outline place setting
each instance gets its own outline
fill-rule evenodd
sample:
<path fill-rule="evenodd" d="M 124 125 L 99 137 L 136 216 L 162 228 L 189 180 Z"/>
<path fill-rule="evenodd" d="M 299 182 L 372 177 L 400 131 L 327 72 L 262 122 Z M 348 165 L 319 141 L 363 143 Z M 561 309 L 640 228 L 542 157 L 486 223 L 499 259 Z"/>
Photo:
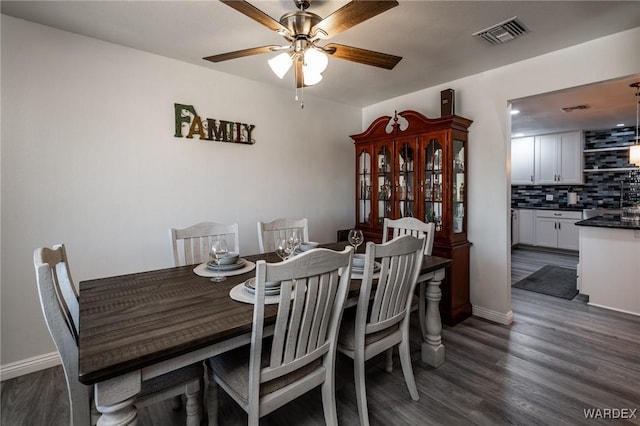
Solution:
<path fill-rule="evenodd" d="M 235 286 L 230 290 L 229 294 L 232 299 L 239 302 L 253 304 L 255 303 L 255 290 L 256 278 L 253 277 Z M 265 282 L 265 304 L 275 304 L 279 303 L 281 284 L 280 282 Z M 291 295 L 293 298 L 293 291 Z"/>
<path fill-rule="evenodd" d="M 291 236 L 276 239 L 275 248 L 275 252 L 282 261 L 286 260 L 296 255 L 318 247 L 320 243 L 314 242 L 304 242 L 300 240 L 295 229 Z M 240 302 L 253 304 L 255 301 L 255 287 L 256 279 L 253 277 L 244 282 L 235 286 L 231 289 L 229 294 L 232 299 Z M 265 282 L 265 304 L 274 304 L 279 303 L 280 290 L 281 290 L 280 282 Z M 293 298 L 293 291 L 291 295 Z"/>
<path fill-rule="evenodd" d="M 222 282 L 229 276 L 240 275 L 252 271 L 255 267 L 255 263 L 240 257 L 238 252 L 229 252 L 225 237 L 213 239 L 210 256 L 213 259 L 208 262 L 200 264 L 194 268 L 194 273 L 197 275 L 210 278 L 211 282 Z"/>
<path fill-rule="evenodd" d="M 362 231 L 358 229 L 353 229 L 349 231 L 348 240 L 350 244 L 354 247 L 354 253 L 352 261 L 351 278 L 354 279 L 362 279 L 364 275 L 364 270 L 366 254 L 360 254 L 356 253 L 358 248 L 364 241 L 364 237 Z M 378 278 L 381 267 L 380 262 L 374 261 L 373 278 Z"/>

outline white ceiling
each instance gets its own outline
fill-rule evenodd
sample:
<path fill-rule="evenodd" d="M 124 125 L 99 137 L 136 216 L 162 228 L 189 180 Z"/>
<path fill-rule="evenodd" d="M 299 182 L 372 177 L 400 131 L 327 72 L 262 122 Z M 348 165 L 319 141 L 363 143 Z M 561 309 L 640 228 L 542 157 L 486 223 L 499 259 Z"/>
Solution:
<path fill-rule="evenodd" d="M 640 2 L 633 1 L 419 1 L 400 0 L 399 5 L 334 37 L 329 41 L 401 56 L 403 60 L 391 71 L 331 58 L 322 83 L 304 90 L 313 95 L 360 107 L 597 38 L 640 26 Z M 8 1 L 0 2 L 1 13 L 202 66 L 291 90 L 293 99 L 294 79 L 291 71 L 282 81 L 274 76 L 266 61 L 276 54 L 264 54 L 214 64 L 203 60 L 204 56 L 271 44 L 283 44 L 284 38 L 218 1 Z M 541 120 L 549 115 L 549 105 L 583 103 L 595 104 L 602 94 L 594 89 L 589 91 L 589 98 L 563 99 L 558 93 L 552 98 L 537 97 L 517 106 L 523 113 L 513 119 L 514 132 L 530 127 L 532 118 L 538 127 L 547 128 Z M 472 36 L 475 32 L 515 16 L 531 31 L 520 38 L 499 46 L 493 46 Z M 275 19 L 295 9 L 293 0 L 250 1 L 251 3 Z M 607 86 L 607 105 L 598 109 L 605 115 L 612 106 L 632 101 L 633 91 L 625 81 L 628 90 L 616 89 L 616 97 Z M 325 17 L 348 2 L 346 1 L 313 0 L 309 11 Z M 530 104 L 533 110 L 542 110 L 545 116 L 526 114 Z M 634 121 L 636 104 L 632 104 Z M 592 116 L 586 123 L 595 123 Z"/>

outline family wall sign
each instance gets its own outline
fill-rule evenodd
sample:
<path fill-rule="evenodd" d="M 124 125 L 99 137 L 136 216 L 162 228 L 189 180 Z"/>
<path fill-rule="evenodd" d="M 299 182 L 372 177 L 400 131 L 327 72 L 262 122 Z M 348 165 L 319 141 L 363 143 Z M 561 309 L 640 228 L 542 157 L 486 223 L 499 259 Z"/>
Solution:
<path fill-rule="evenodd" d="M 185 137 L 191 139 L 196 135 L 202 140 L 236 143 L 247 144 L 254 144 L 255 140 L 252 137 L 252 132 L 256 125 L 208 118 L 203 119 L 197 114 L 195 108 L 191 105 L 174 103 L 175 127 L 175 137 L 183 137 L 183 128 L 188 127 L 188 131 Z"/>

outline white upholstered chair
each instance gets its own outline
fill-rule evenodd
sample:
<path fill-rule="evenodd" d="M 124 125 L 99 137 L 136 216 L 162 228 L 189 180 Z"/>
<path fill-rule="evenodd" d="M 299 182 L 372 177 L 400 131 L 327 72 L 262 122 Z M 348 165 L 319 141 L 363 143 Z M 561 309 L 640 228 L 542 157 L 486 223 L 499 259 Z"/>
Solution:
<path fill-rule="evenodd" d="M 398 346 L 403 373 L 411 398 L 416 401 L 419 399 L 412 368 L 409 343 L 409 320 L 413 295 L 423 259 L 425 239 L 407 235 L 396 238 L 389 242 L 380 244 L 367 243 L 364 272 L 356 308 L 346 310 L 342 320 L 338 342 L 338 351 L 345 354 L 354 360 L 354 374 L 357 403 L 361 425 L 369 425 L 365 380 L 365 362 L 375 356 L 386 351 L 389 356 L 392 348 Z M 374 288 L 374 267 L 377 258 L 381 265 L 377 282 Z"/>
<path fill-rule="evenodd" d="M 214 374 L 209 383 L 216 383 L 230 395 L 248 414 L 248 425 L 257 426 L 260 418 L 320 385 L 326 425 L 337 425 L 334 376 L 337 334 L 350 283 L 351 260 L 354 249 L 349 247 L 341 252 L 324 249 L 313 249 L 280 263 L 256 262 L 256 287 L 251 344 L 209 359 Z M 264 338 L 265 282 L 282 282 L 276 321 L 272 337 Z"/>
<path fill-rule="evenodd" d="M 287 238 L 291 236 L 291 232 L 295 229 L 301 232 L 302 241 L 309 241 L 308 224 L 308 220 L 305 218 L 300 219 L 282 218 L 278 218 L 268 222 L 259 221 L 257 224 L 259 247 L 260 253 L 266 253 L 275 251 L 275 246 L 277 238 Z"/>
<path fill-rule="evenodd" d="M 70 424 L 77 426 L 94 425 L 98 412 L 93 410 L 93 387 L 78 382 L 78 342 L 79 306 L 77 293 L 72 280 L 64 245 L 57 245 L 52 248 L 37 248 L 34 253 L 34 263 L 36 274 L 38 291 L 45 321 L 61 358 L 69 393 L 70 415 Z M 136 406 L 142 406 L 162 400 L 186 394 L 187 426 L 199 426 L 202 414 L 202 405 L 201 392 L 203 380 L 203 366 L 200 362 L 166 374 L 142 383 L 142 390 L 135 402 Z"/>
<path fill-rule="evenodd" d="M 189 265 L 207 262 L 209 259 L 209 255 L 213 239 L 220 236 L 226 236 L 229 251 L 239 252 L 239 245 L 238 224 L 233 224 L 229 225 L 210 222 L 204 222 L 182 229 L 171 228 L 171 234 L 174 262 L 175 266 Z"/>

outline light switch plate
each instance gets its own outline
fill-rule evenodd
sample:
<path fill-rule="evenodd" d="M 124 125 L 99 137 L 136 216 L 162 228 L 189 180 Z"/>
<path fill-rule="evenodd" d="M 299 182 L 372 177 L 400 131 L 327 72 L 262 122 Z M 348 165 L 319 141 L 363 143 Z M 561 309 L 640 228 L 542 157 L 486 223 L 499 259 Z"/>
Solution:
<path fill-rule="evenodd" d="M 553 201 L 553 195 L 549 194 L 547 195 L 546 196 L 546 201 Z"/>

